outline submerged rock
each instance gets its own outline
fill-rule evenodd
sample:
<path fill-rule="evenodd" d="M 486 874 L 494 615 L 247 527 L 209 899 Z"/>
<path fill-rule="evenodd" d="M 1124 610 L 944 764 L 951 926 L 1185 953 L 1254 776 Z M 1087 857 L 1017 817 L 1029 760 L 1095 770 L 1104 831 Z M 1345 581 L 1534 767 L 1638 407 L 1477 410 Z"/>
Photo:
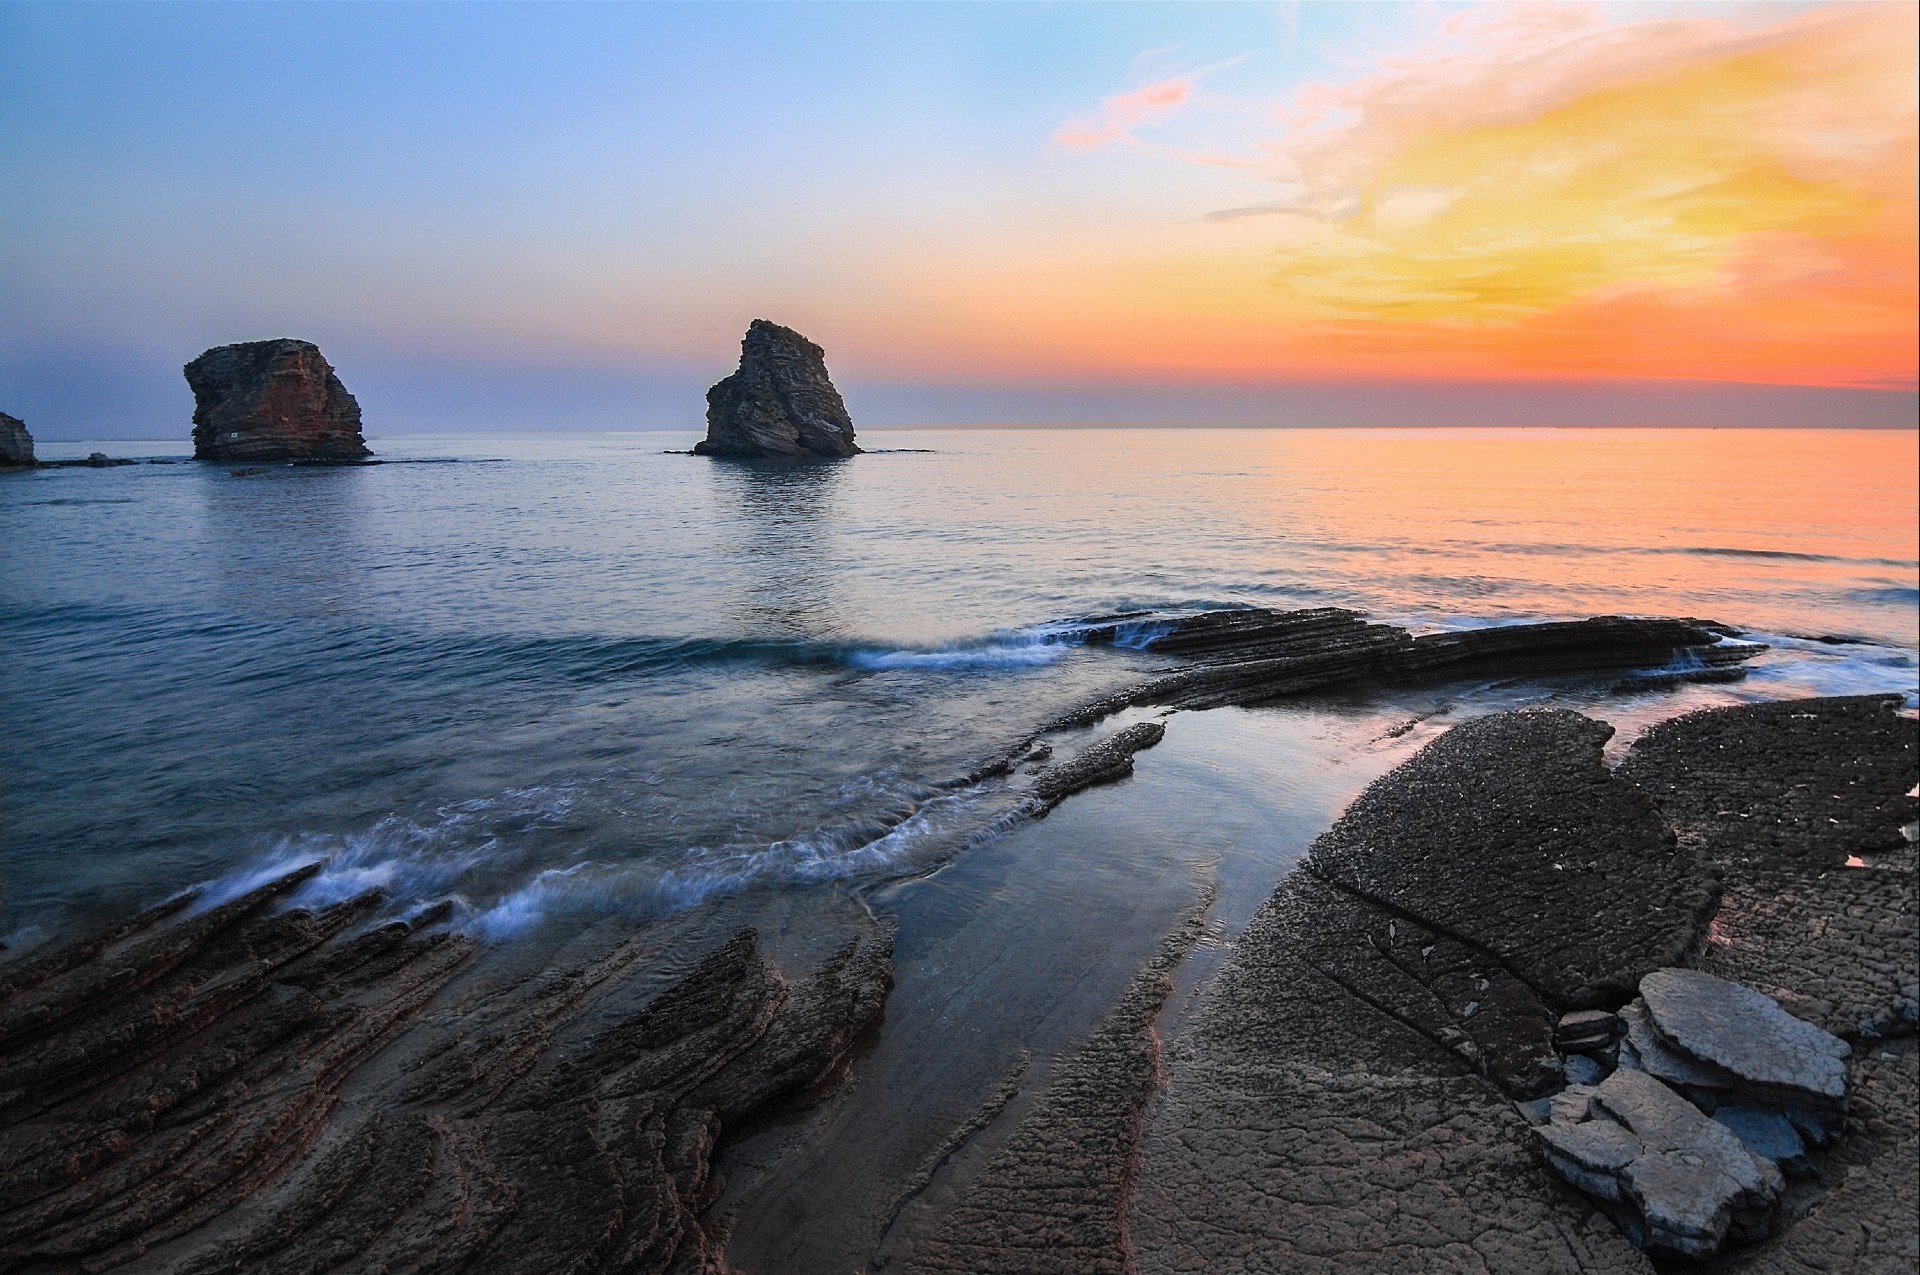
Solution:
<path fill-rule="evenodd" d="M 23 421 L 5 413 L 0 413 L 0 469 L 32 466 L 36 463 L 32 438 Z"/>
<path fill-rule="evenodd" d="M 362 436 L 360 407 L 314 344 L 291 337 L 213 347 L 185 366 L 184 373 L 196 399 L 193 435 L 196 459 L 224 461 L 359 460 L 370 454 Z"/>
<path fill-rule="evenodd" d="M 740 368 L 708 390 L 708 436 L 694 448 L 695 454 L 743 457 L 812 456 L 841 458 L 859 453 L 853 426 L 840 393 L 829 378 L 822 349 L 795 331 L 759 318 L 752 322 L 743 340 Z"/>

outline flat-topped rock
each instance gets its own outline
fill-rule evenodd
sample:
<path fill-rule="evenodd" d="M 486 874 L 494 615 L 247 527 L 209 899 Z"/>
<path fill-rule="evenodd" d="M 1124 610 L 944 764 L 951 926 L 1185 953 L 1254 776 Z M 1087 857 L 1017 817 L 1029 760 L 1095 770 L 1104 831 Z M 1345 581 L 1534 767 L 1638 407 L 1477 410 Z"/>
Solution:
<path fill-rule="evenodd" d="M 823 349 L 791 329 L 757 318 L 744 336 L 739 369 L 708 390 L 708 436 L 693 448 L 696 454 L 739 457 L 843 457 L 858 454 L 853 425 L 840 394 L 827 373 Z"/>
<path fill-rule="evenodd" d="M 193 435 L 196 459 L 223 461 L 353 461 L 370 455 L 361 432 L 361 409 L 315 344 L 300 339 L 278 338 L 212 348 L 185 366 L 184 373 L 196 399 Z"/>
<path fill-rule="evenodd" d="M 1554 1120 L 1534 1129 L 1553 1168 L 1611 1212 L 1634 1240 L 1645 1248 L 1697 1258 L 1709 1257 L 1730 1242 L 1750 1242 L 1770 1236 L 1778 1220 L 1784 1180 L 1775 1163 L 1754 1154 L 1732 1129 L 1709 1118 L 1660 1081 L 1641 1071 L 1619 1070 L 1576 1106 L 1556 1108 Z"/>
<path fill-rule="evenodd" d="M 1643 974 L 1682 960 L 1700 937 L 1714 898 L 1713 884 L 1691 851 L 1678 845 L 1645 795 L 1607 770 L 1602 749 L 1613 728 L 1570 711 L 1503 713 L 1458 725 L 1365 792 L 1309 853 L 1307 867 L 1346 889 L 1490 952 L 1558 1010 L 1596 1008 L 1631 994 Z"/>
<path fill-rule="evenodd" d="M 32 437 L 21 420 L 5 413 L 0 413 L 0 468 L 30 467 L 36 464 Z"/>

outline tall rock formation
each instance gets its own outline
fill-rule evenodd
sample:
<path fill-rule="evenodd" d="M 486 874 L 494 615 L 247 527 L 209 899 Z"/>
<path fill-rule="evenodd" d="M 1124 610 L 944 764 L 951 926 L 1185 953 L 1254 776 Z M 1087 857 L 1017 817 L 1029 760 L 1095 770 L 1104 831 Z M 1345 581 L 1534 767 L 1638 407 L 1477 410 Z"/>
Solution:
<path fill-rule="evenodd" d="M 0 469 L 9 468 L 30 467 L 36 464 L 32 437 L 21 420 L 4 413 L 0 413 Z"/>
<path fill-rule="evenodd" d="M 184 373 L 196 399 L 193 435 L 196 458 L 216 461 L 357 460 L 370 455 L 362 436 L 360 407 L 314 344 L 290 337 L 213 347 L 185 366 Z"/>
<path fill-rule="evenodd" d="M 842 457 L 857 454 L 853 426 L 840 394 L 830 380 L 821 348 L 791 329 L 756 318 L 745 335 L 739 369 L 708 390 L 708 436 L 693 449 L 698 454 L 721 456 L 805 456 Z"/>

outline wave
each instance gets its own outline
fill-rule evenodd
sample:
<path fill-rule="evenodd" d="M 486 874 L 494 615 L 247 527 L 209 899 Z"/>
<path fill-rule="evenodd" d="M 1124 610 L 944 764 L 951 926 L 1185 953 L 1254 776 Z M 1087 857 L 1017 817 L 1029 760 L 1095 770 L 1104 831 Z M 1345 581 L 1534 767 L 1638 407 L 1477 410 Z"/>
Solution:
<path fill-rule="evenodd" d="M 629 859 L 585 858 L 555 864 L 556 846 L 535 834 L 569 827 L 577 806 L 576 784 L 521 788 L 411 816 L 389 815 L 354 833 L 288 836 L 258 860 L 205 885 L 193 907 L 197 911 L 217 906 L 300 867 L 319 864 L 319 871 L 285 898 L 284 908 L 319 908 L 377 890 L 388 896 L 386 915 L 405 915 L 442 899 L 452 903 L 455 928 L 485 942 L 509 942 L 555 917 L 622 916 L 638 920 L 672 915 L 755 887 L 835 882 L 875 883 L 929 870 L 956 854 L 996 837 L 1026 816 L 1030 799 L 995 781 L 946 791 L 895 784 L 883 772 L 852 783 L 869 791 L 864 812 L 849 820 L 771 843 L 736 842 L 652 850 Z"/>

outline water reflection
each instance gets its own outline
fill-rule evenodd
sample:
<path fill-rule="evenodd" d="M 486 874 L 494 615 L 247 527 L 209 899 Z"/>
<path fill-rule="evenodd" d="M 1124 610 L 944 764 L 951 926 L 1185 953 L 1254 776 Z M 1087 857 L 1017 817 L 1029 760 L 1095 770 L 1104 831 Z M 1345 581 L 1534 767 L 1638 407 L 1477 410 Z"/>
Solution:
<path fill-rule="evenodd" d="M 368 471 L 357 467 L 225 467 L 195 466 L 202 524 L 201 550 L 208 555 L 216 606 L 233 614 L 273 619 L 360 614 L 366 567 L 358 551 Z"/>
<path fill-rule="evenodd" d="M 723 520 L 715 546 L 728 565 L 720 576 L 737 591 L 730 610 L 739 633 L 817 637 L 841 634 L 845 622 L 838 610 L 835 566 L 841 557 L 838 508 L 846 461 L 767 459 L 728 459 L 711 464 L 717 504 Z"/>

